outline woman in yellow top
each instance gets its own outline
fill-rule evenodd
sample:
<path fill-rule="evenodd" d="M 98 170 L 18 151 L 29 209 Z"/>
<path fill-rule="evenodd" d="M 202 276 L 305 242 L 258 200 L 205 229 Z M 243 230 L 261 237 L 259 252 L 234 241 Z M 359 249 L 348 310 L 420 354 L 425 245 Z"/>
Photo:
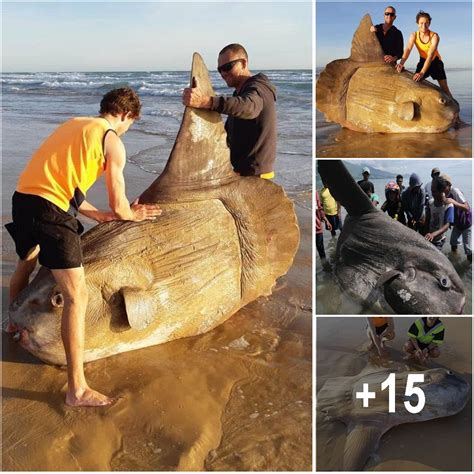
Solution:
<path fill-rule="evenodd" d="M 413 80 L 417 82 L 431 76 L 434 79 L 438 81 L 440 87 L 446 94 L 452 98 L 452 95 L 449 89 L 443 63 L 438 48 L 440 39 L 438 34 L 430 30 L 431 18 L 427 12 L 420 11 L 415 18 L 418 25 L 418 31 L 411 34 L 407 46 L 399 63 L 396 67 L 398 72 L 402 72 L 413 47 L 415 45 L 420 55 L 420 59 L 413 77 Z"/>

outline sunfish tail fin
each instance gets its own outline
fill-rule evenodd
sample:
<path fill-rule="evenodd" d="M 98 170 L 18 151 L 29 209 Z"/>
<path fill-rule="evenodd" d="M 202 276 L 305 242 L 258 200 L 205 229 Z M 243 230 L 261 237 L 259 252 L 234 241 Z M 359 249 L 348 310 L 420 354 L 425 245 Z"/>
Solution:
<path fill-rule="evenodd" d="M 361 21 L 358 28 L 354 34 L 352 42 L 351 54 L 350 59 L 357 62 L 368 62 L 379 61 L 383 63 L 383 51 L 376 35 L 376 34 L 370 31 L 371 26 L 373 26 L 370 15 L 366 14 Z"/>
<path fill-rule="evenodd" d="M 341 160 L 325 160 L 318 160 L 318 170 L 323 182 L 329 189 L 332 196 L 338 202 L 346 209 L 349 215 L 354 216 L 359 216 L 374 210 L 374 208 L 368 197 L 354 180 Z"/>
<path fill-rule="evenodd" d="M 169 158 L 164 171 L 140 197 L 140 203 L 155 202 L 162 195 L 178 194 L 185 190 L 200 189 L 207 187 L 216 186 L 231 181 L 237 177 L 232 168 L 230 161 L 230 153 L 226 140 L 226 134 L 220 114 L 209 110 L 186 107 L 183 116 L 182 122 Z M 194 53 L 193 57 L 190 81 L 190 87 L 199 87 L 205 95 L 215 95 L 209 76 L 208 69 L 199 53 Z"/>
<path fill-rule="evenodd" d="M 353 427 L 349 426 L 343 456 L 343 471 L 362 471 L 371 454 L 375 452 L 383 431 L 379 426 L 360 424 L 355 424 Z"/>

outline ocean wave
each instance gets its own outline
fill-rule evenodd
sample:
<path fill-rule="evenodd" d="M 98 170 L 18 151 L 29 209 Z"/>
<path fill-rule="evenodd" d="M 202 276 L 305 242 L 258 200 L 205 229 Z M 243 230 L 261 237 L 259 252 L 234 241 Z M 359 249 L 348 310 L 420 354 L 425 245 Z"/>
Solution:
<path fill-rule="evenodd" d="M 142 86 L 137 89 L 142 95 L 161 96 L 167 97 L 171 97 L 182 96 L 183 87 L 167 88 L 159 89 Z"/>

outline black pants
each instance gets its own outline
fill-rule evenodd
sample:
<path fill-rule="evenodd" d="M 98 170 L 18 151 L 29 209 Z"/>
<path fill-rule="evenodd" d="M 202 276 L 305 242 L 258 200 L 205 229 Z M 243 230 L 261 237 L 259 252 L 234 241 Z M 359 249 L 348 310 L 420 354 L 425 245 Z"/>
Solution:
<path fill-rule="evenodd" d="M 325 250 L 324 248 L 323 235 L 322 233 L 320 234 L 316 234 L 316 245 L 318 253 L 321 259 L 326 258 Z"/>

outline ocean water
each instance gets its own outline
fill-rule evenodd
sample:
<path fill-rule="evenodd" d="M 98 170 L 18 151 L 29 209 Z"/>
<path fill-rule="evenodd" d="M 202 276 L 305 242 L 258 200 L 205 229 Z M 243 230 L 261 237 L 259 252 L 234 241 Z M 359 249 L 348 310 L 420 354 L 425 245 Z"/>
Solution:
<path fill-rule="evenodd" d="M 323 270 L 320 257 L 316 251 L 316 311 L 317 315 L 336 314 L 373 314 L 374 309 L 366 309 L 343 292 L 339 286 L 333 272 L 327 272 Z M 463 314 L 472 314 L 472 266 L 468 263 L 461 243 L 456 254 L 452 254 L 449 241 L 451 229 L 447 233 L 447 241 L 444 245 L 442 251 L 452 263 L 464 284 L 466 295 L 466 302 Z M 461 169 L 456 173 L 450 172 L 454 185 L 462 191 L 468 201 L 472 206 L 472 183 L 471 179 L 472 169 L 468 169 L 463 173 Z M 324 244 L 327 256 L 332 263 L 335 261 L 336 249 L 340 231 L 337 231 L 337 236 L 333 238 L 328 230 L 324 230 Z M 379 196 L 379 210 L 385 199 L 385 186 L 390 179 L 371 179 L 375 189 L 375 193 Z M 432 161 L 426 164 L 427 169 L 437 165 L 442 168 L 441 163 Z M 429 178 L 429 172 L 425 175 L 420 176 L 425 184 Z M 401 173 L 405 176 L 404 180 L 407 185 L 409 176 L 402 170 Z M 343 222 L 347 213 L 343 207 L 341 211 Z M 375 311 L 379 310 L 382 314 L 381 308 L 376 307 Z M 317 187 L 318 193 L 321 188 Z"/>
<path fill-rule="evenodd" d="M 189 85 L 189 72 L 158 72 L 116 72 L 14 73 L 2 74 L 3 116 L 2 170 L 4 190 L 2 194 L 9 200 L 20 172 L 36 148 L 57 125 L 73 116 L 93 116 L 97 114 L 101 97 L 110 89 L 127 86 L 133 87 L 139 94 L 143 104 L 141 120 L 135 123 L 124 137 L 129 162 L 149 173 L 158 174 L 164 168 L 180 125 L 184 107 L 181 102 L 182 90 Z M 312 178 L 312 73 L 308 70 L 263 71 L 277 88 L 277 107 L 278 137 L 276 171 L 276 182 L 282 185 L 291 193 L 310 190 Z M 217 95 L 232 95 L 232 90 L 227 87 L 217 72 L 211 72 L 211 80 Z"/>
<path fill-rule="evenodd" d="M 464 124 L 457 130 L 451 129 L 441 134 L 426 134 L 414 133 L 398 134 L 364 133 L 356 132 L 343 128 L 338 124 L 326 121 L 324 114 L 316 109 L 316 156 L 320 158 L 333 157 L 347 158 L 374 157 L 389 157 L 412 158 L 418 157 L 449 158 L 472 157 L 472 73 L 470 69 L 447 69 L 446 72 L 450 89 L 454 97 L 460 103 L 460 116 Z M 316 67 L 316 80 L 323 68 L 324 67 Z M 437 85 L 437 81 L 427 80 Z"/>

